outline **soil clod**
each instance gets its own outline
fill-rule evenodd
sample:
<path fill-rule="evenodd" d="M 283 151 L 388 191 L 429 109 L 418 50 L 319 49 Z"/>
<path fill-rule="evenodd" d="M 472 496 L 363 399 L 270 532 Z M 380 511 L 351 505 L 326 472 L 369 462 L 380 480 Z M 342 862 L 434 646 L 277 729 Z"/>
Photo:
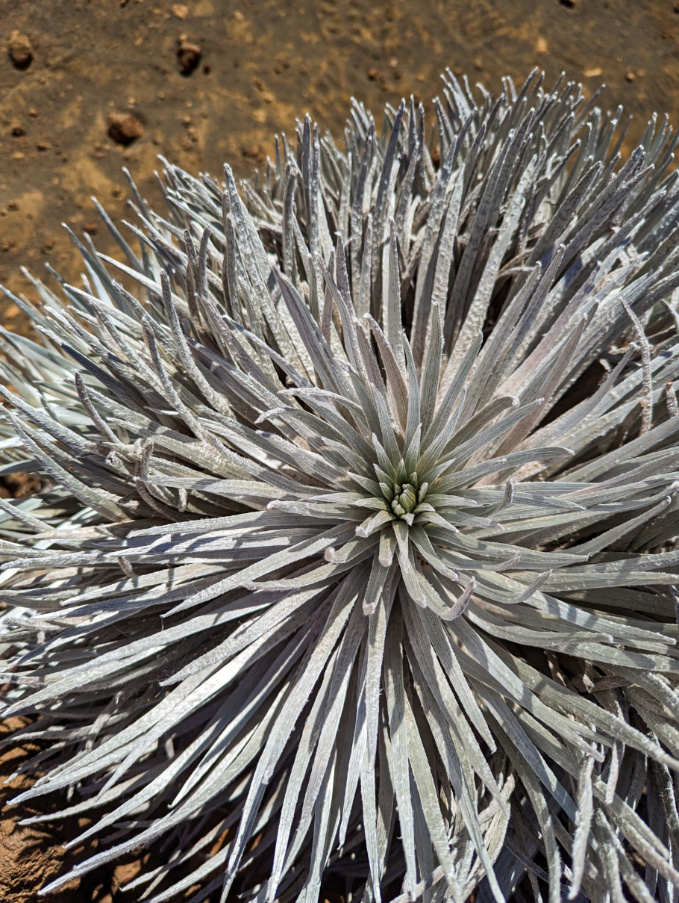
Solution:
<path fill-rule="evenodd" d="M 184 35 L 178 40 L 177 51 L 177 58 L 180 71 L 182 75 L 187 76 L 191 75 L 200 63 L 202 56 L 202 49 L 199 44 L 188 41 Z"/>
<path fill-rule="evenodd" d="M 27 69 L 30 65 L 34 57 L 33 48 L 30 39 L 24 34 L 17 30 L 13 30 L 10 35 L 8 41 L 8 52 L 13 64 L 16 69 L 23 70 Z"/>
<path fill-rule="evenodd" d="M 114 113 L 109 114 L 108 121 L 108 135 L 115 143 L 127 146 L 142 136 L 144 132 L 143 124 L 139 118 L 131 113 Z"/>

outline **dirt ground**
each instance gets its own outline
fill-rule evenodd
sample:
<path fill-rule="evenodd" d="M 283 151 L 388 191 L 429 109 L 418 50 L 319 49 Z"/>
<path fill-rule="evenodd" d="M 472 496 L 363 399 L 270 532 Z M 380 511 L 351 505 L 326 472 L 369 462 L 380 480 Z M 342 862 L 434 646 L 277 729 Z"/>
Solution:
<path fill-rule="evenodd" d="M 18 294 L 27 287 L 20 266 L 41 274 L 47 261 L 70 279 L 77 278 L 81 265 L 62 222 L 78 233 L 89 232 L 107 250 L 111 246 L 90 199 L 95 194 L 116 220 L 125 216 L 127 188 L 120 169 L 127 166 L 144 194 L 154 199 L 159 154 L 187 168 L 219 174 L 225 159 L 243 176 L 266 159 L 275 131 L 294 132 L 296 118 L 309 111 L 324 126 L 340 135 L 351 95 L 363 99 L 376 111 L 410 93 L 427 103 L 439 90 L 439 74 L 446 65 L 494 88 L 505 73 L 521 81 L 536 64 L 552 79 L 562 70 L 591 88 L 606 82 L 605 104 L 622 104 L 642 123 L 655 110 L 679 121 L 679 4 L 661 0 L 279 0 L 0 0 L 0 282 Z M 21 329 L 21 317 L 15 304 L 3 302 L 0 313 L 5 324 Z"/>
<path fill-rule="evenodd" d="M 495 89 L 505 73 L 520 82 L 536 64 L 553 80 L 563 70 L 591 90 L 605 81 L 604 105 L 622 104 L 635 118 L 631 141 L 655 110 L 679 125 L 679 3 L 659 0 L 281 0 L 0 0 L 0 282 L 19 295 L 28 288 L 21 265 L 42 276 L 47 262 L 72 281 L 78 278 L 80 263 L 62 222 L 78 233 L 88 232 L 103 250 L 113 250 L 90 199 L 94 194 L 116 221 L 125 217 L 128 192 L 121 170 L 126 165 L 145 197 L 157 201 L 155 174 L 159 154 L 191 171 L 219 173 L 225 160 L 243 177 L 265 162 L 275 132 L 294 132 L 296 119 L 308 111 L 324 127 L 340 135 L 352 94 L 376 111 L 410 93 L 427 105 L 439 90 L 439 73 L 447 66 Z M 70 826 L 39 830 L 16 826 L 14 810 L 0 811 L 0 899 L 5 903 L 27 903 L 37 899 L 36 888 L 59 868 L 62 841 Z M 61 892 L 54 903 L 129 900 L 117 890 L 122 875 L 133 863 Z M 15 303 L 0 300 L 0 323 L 12 329 L 27 328 Z M 0 782 L 14 770 L 14 762 L 6 755 L 0 759 Z"/>

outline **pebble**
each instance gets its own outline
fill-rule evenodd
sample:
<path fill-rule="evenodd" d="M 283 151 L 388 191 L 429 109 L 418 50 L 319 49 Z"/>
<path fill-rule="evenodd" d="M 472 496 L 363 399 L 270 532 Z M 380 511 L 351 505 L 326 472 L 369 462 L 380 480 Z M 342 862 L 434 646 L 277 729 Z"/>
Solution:
<path fill-rule="evenodd" d="M 116 113 L 114 112 L 109 114 L 108 121 L 108 135 L 115 142 L 124 146 L 128 146 L 143 135 L 144 131 L 143 125 L 138 117 L 131 113 Z"/>
<path fill-rule="evenodd" d="M 199 64 L 202 57 L 202 49 L 200 45 L 195 43 L 189 42 L 185 36 L 181 36 L 178 41 L 177 52 L 177 57 L 180 73 L 185 76 L 192 74 Z"/>
<path fill-rule="evenodd" d="M 8 41 L 8 52 L 14 66 L 17 69 L 24 70 L 28 68 L 33 60 L 34 56 L 31 42 L 28 37 L 17 30 L 13 30 L 10 35 Z"/>

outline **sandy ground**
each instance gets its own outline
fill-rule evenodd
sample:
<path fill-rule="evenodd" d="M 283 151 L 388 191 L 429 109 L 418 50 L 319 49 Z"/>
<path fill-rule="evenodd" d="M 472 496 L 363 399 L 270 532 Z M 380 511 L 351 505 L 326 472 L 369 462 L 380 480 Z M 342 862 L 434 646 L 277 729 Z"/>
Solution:
<path fill-rule="evenodd" d="M 241 176 L 264 162 L 276 131 L 294 132 L 296 119 L 308 111 L 324 126 L 340 135 L 351 95 L 364 100 L 376 111 L 408 94 L 426 103 L 439 91 L 439 75 L 445 65 L 496 88 L 503 73 L 521 81 L 536 64 L 552 79 L 562 70 L 591 89 L 603 81 L 607 84 L 604 102 L 610 107 L 622 103 L 641 123 L 655 110 L 679 120 L 679 5 L 665 0 L 329 0 L 196 0 L 177 3 L 161 0 L 0 0 L 0 281 L 16 293 L 26 289 L 20 266 L 42 275 L 46 261 L 73 280 L 81 265 L 62 222 L 78 233 L 89 232 L 104 249 L 111 246 L 90 199 L 95 194 L 116 220 L 124 217 L 128 190 L 120 169 L 126 165 L 144 194 L 154 199 L 158 154 L 191 170 L 219 174 L 226 159 Z M 21 319 L 17 306 L 7 302 L 0 312 L 12 329 Z"/>
<path fill-rule="evenodd" d="M 121 170 L 126 165 L 145 196 L 158 201 L 155 173 L 158 154 L 193 171 L 220 173 L 225 160 L 243 177 L 265 162 L 275 132 L 294 132 L 296 119 L 307 112 L 339 136 L 352 94 L 376 111 L 410 93 L 427 105 L 439 89 L 439 73 L 447 66 L 495 89 L 504 73 L 521 82 L 534 65 L 544 68 L 550 81 L 563 70 L 590 90 L 605 82 L 604 106 L 622 104 L 635 118 L 630 143 L 654 110 L 679 123 L 679 4 L 661 0 L 287 0 L 0 0 L 0 282 L 18 294 L 28 289 L 21 265 L 42 276 L 47 262 L 73 281 L 81 266 L 62 222 L 79 234 L 87 231 L 104 251 L 113 249 L 90 199 L 95 194 L 116 221 L 125 217 L 128 192 Z M 5 903 L 33 902 L 41 882 L 60 868 L 61 842 L 78 828 L 73 825 L 39 829 L 17 827 L 13 809 L 0 811 L 0 899 Z M 121 877 L 135 870 L 134 862 L 96 875 L 53 898 L 57 903 L 108 903 L 127 898 L 117 890 Z M 0 323 L 12 329 L 27 328 L 17 305 L 5 299 L 0 302 Z M 19 750 L 0 758 L 0 780 L 13 772 Z"/>

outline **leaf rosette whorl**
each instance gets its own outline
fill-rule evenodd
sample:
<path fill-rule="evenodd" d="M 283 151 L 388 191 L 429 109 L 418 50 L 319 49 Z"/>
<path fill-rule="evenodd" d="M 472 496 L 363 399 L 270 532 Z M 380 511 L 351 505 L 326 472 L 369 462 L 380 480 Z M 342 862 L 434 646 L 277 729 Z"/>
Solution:
<path fill-rule="evenodd" d="M 500 97 L 475 96 L 449 74 L 435 107 L 440 165 L 433 166 L 421 110 L 404 104 L 387 112 L 381 137 L 363 106 L 353 106 L 344 152 L 305 121 L 294 149 L 283 138 L 265 175 L 238 188 L 227 166 L 224 184 L 166 165 L 167 219 L 150 209 L 134 188 L 137 251 L 103 214 L 124 258 L 117 261 L 81 244 L 88 275 L 81 288 L 61 282 L 60 296 L 35 279 L 40 305 L 15 299 L 32 317 L 40 342 L 2 332 L 4 471 L 40 472 L 45 488 L 31 500 L 1 501 L 4 677 L 12 684 L 3 713 L 32 716 L 22 735 L 42 745 L 33 764 L 42 774 L 15 802 L 73 788 L 63 810 L 29 818 L 29 822 L 85 814 L 95 820 L 73 843 L 98 835 L 100 850 L 49 885 L 47 891 L 141 846 L 161 841 L 170 852 L 130 883 L 139 899 L 206 898 L 312 902 L 334 882 L 361 899 L 505 900 L 529 885 L 535 898 L 672 900 L 679 884 L 675 794 L 679 756 L 677 628 L 679 427 L 673 381 L 679 372 L 677 234 L 679 198 L 669 125 L 652 123 L 627 161 L 619 156 L 618 113 L 605 115 L 563 80 L 548 92 L 534 73 L 518 93 L 507 79 Z"/>

